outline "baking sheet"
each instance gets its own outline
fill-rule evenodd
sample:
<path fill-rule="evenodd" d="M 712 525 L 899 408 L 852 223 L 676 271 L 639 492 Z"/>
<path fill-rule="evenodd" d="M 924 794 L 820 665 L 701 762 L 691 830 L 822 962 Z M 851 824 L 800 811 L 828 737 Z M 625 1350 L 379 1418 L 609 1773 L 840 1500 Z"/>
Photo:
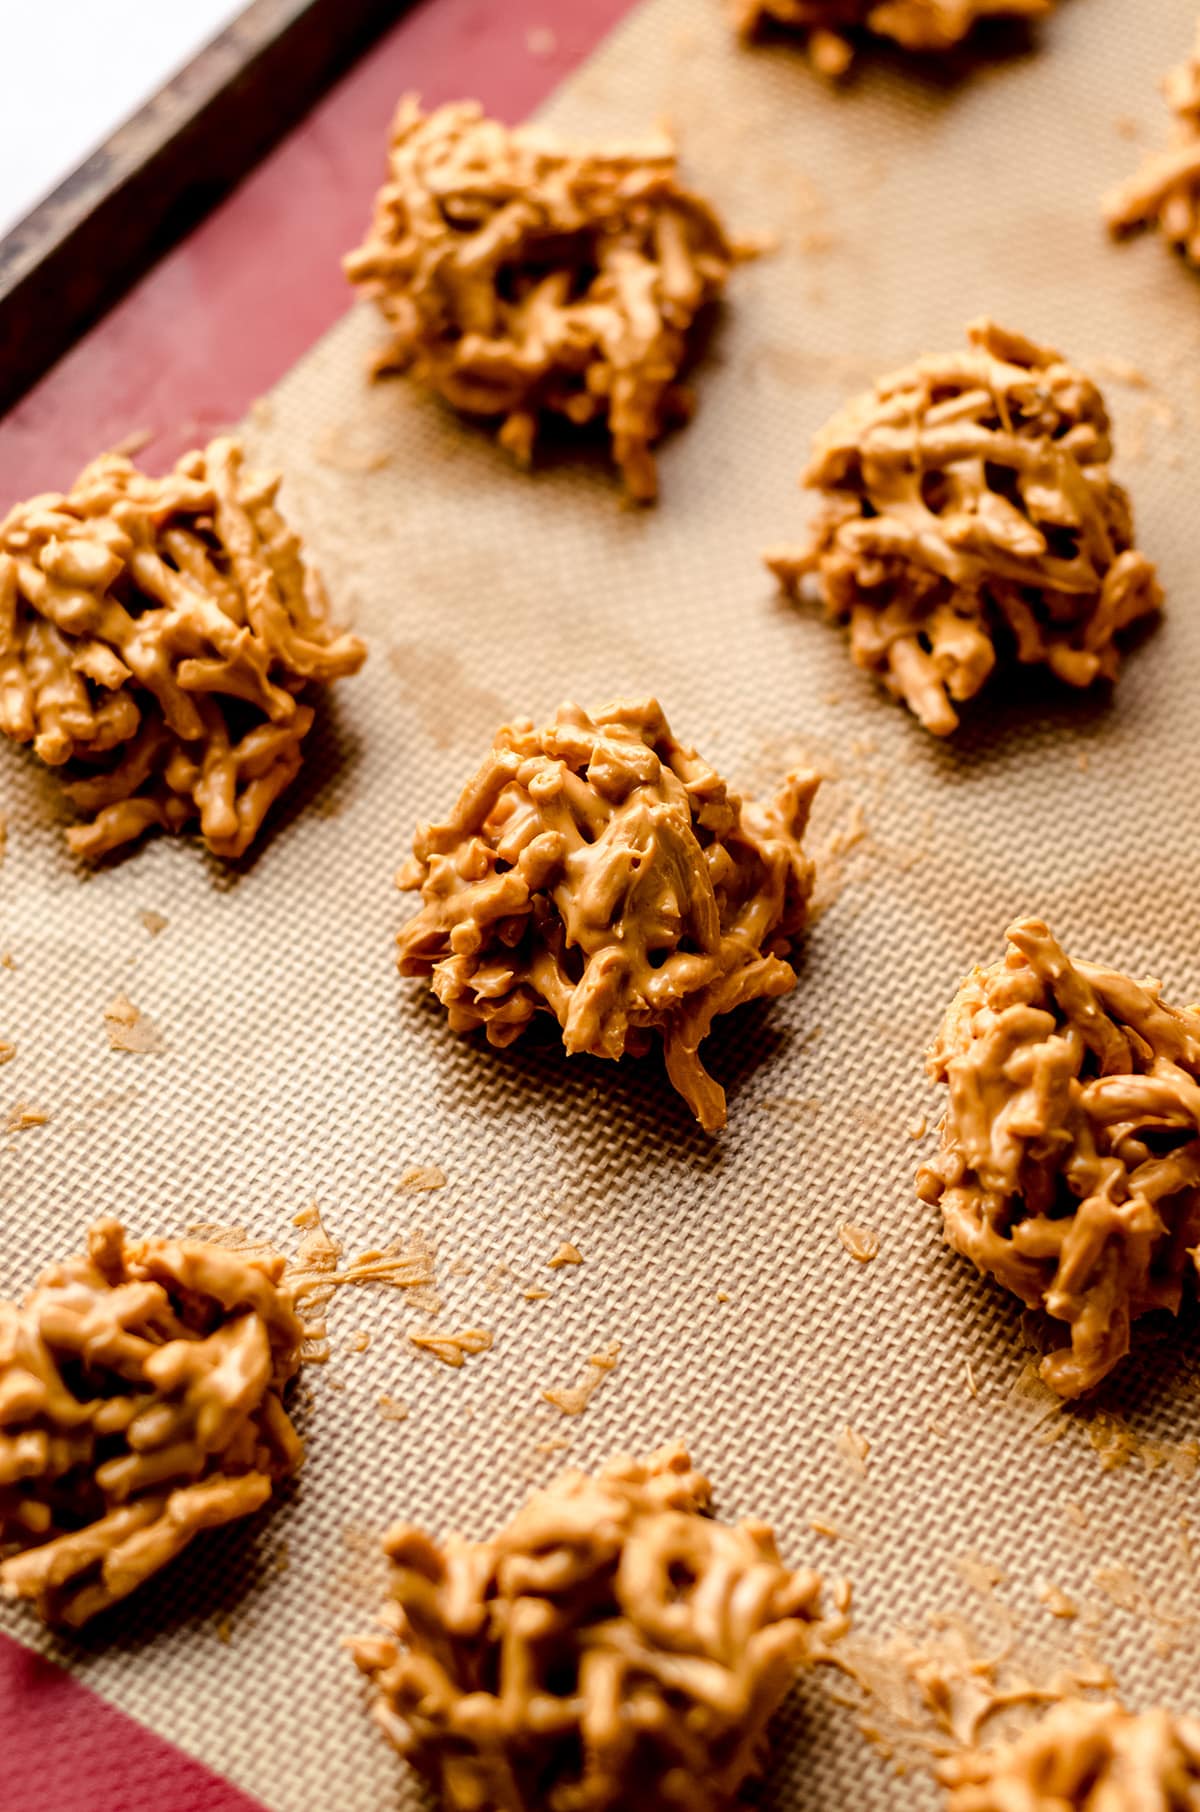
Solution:
<path fill-rule="evenodd" d="M 700 413 L 664 450 L 658 510 L 628 510 L 604 465 L 565 457 L 526 478 L 480 433 L 400 381 L 369 387 L 363 369 L 382 332 L 368 307 L 353 311 L 251 416 L 252 451 L 288 473 L 284 497 L 372 654 L 362 675 L 338 688 L 314 760 L 255 857 L 234 870 L 165 839 L 86 879 L 63 849 L 52 777 L 8 753 L 0 1031 L 19 1045 L 0 1097 L 51 1116 L 0 1145 L 0 1288 L 14 1292 L 104 1212 L 146 1232 L 224 1221 L 294 1250 L 293 1215 L 313 1199 L 350 1252 L 417 1230 L 434 1246 L 442 1326 L 486 1325 L 495 1346 L 451 1372 L 405 1340 L 432 1318 L 394 1290 L 342 1292 L 329 1311 L 334 1358 L 306 1375 L 308 1461 L 294 1491 L 256 1530 L 204 1542 L 109 1625 L 69 1645 L 5 1607 L 0 1627 L 64 1661 L 92 1686 L 281 1812 L 418 1805 L 420 1797 L 362 1714 L 360 1685 L 336 1638 L 367 1623 L 379 1586 L 374 1533 L 397 1516 L 482 1535 L 556 1467 L 684 1436 L 716 1484 L 721 1511 L 773 1519 L 785 1555 L 854 1578 L 858 1627 L 884 1636 L 903 1621 L 981 1604 L 959 1562 L 975 1552 L 1004 1575 L 997 1594 L 1036 1629 L 1054 1630 L 1035 1593 L 1043 1580 L 1105 1608 L 1097 1644 L 1130 1701 L 1200 1711 L 1192 1582 L 1178 1540 L 1196 1488 L 1170 1464 L 1104 1469 L 1078 1416 L 1047 1446 L 1008 1400 L 1029 1356 L 1018 1308 L 949 1253 L 912 1189 L 920 1115 L 937 1116 L 920 1057 L 957 980 L 1020 912 L 1043 912 L 1071 950 L 1164 978 L 1170 999 L 1200 998 L 1195 494 L 1200 338 L 1197 281 L 1152 240 L 1112 249 L 1097 220 L 1102 191 L 1164 127 L 1154 82 L 1190 43 L 1194 9 L 1180 0 L 1066 0 L 1032 55 L 984 65 L 954 84 L 883 56 L 835 94 L 785 45 L 740 51 L 709 0 L 648 0 L 542 114 L 572 137 L 626 138 L 666 116 L 681 133 L 688 171 L 741 231 L 777 231 L 780 250 L 738 273 L 699 377 Z M 654 1062 L 606 1066 L 528 1039 L 504 1054 L 453 1037 L 433 1000 L 394 975 L 391 938 L 411 904 L 390 889 L 416 819 L 447 807 L 505 716 L 652 690 L 678 733 L 748 789 L 811 757 L 832 772 L 818 829 L 828 895 L 790 999 L 726 1021 L 706 1048 L 731 1097 L 728 1131 L 702 1135 Z M 984 310 L 1102 370 L 1127 360 L 1148 382 L 1107 382 L 1142 543 L 1159 562 L 1170 608 L 1109 701 L 1043 691 L 979 711 L 952 748 L 935 743 L 850 664 L 840 633 L 778 598 L 758 553 L 797 532 L 806 508 L 794 485 L 812 433 L 849 392 L 921 350 L 958 345 L 964 321 Z M 898 1780 L 814 1682 L 789 1700 L 763 1802 L 786 1812 L 935 1805 L 924 1775 Z M 1103 1397 L 1143 1440 L 1182 1444 L 1195 1428 L 1194 1342 L 1146 1339 Z M 121 991 L 162 1028 L 159 1057 L 110 1052 L 102 1011 Z M 617 1341 L 621 1357 L 578 1419 L 563 1418 L 540 1391 L 582 1379 L 588 1355 Z M 1095 1571 L 1124 1567 L 1179 1628 L 1113 1606 Z M 858 1265 L 837 1238 L 846 1221 L 878 1232 L 879 1257 Z M 440 1165 L 447 1187 L 415 1195 L 398 1187 L 410 1165 Z M 871 1443 L 864 1479 L 846 1459 L 846 1426 Z M 546 1268 L 564 1238 L 584 1254 L 579 1268 Z M 833 1545 L 808 1527 L 813 1514 L 849 1532 Z M 384 1419 L 380 1395 L 403 1401 L 407 1420 Z"/>

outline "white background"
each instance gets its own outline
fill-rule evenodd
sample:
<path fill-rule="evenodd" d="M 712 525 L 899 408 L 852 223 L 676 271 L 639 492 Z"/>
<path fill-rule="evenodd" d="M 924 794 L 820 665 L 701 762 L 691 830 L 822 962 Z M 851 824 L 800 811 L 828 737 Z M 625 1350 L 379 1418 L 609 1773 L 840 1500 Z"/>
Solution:
<path fill-rule="evenodd" d="M 0 0 L 6 83 L 0 118 L 0 234 L 6 232 L 242 9 L 246 0 Z"/>

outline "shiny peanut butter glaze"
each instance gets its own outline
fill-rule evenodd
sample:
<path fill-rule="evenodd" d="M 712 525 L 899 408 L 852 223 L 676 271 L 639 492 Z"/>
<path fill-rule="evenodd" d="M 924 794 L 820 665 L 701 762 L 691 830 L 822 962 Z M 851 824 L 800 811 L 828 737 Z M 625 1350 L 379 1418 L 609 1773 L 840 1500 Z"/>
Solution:
<path fill-rule="evenodd" d="M 1153 564 L 1134 548 L 1129 498 L 1109 474 L 1110 424 L 1096 384 L 1054 353 L 983 320 L 968 329 L 968 351 L 922 358 L 851 403 L 820 432 L 803 483 L 821 492 L 821 505 L 806 543 L 767 554 L 767 563 L 790 590 L 811 575 L 832 618 L 849 624 L 852 659 L 881 678 L 932 733 L 943 737 L 959 727 L 958 705 L 977 696 L 997 667 L 1046 666 L 1059 680 L 1078 688 L 1118 675 L 1118 634 L 1162 605 Z"/>
<path fill-rule="evenodd" d="M 787 950 L 803 928 L 815 871 L 801 844 L 819 777 L 794 773 L 771 803 L 743 803 L 702 759 L 675 740 L 656 700 L 620 703 L 592 717 L 569 703 L 540 731 L 525 719 L 500 729 L 488 757 L 445 822 L 420 825 L 398 885 L 422 891 L 423 908 L 398 934 L 400 973 L 428 977 L 457 1032 L 483 1026 L 491 1044 L 508 1045 L 540 1011 L 555 1015 L 567 1052 L 611 1058 L 644 1054 L 661 1035 L 669 1077 L 708 1131 L 725 1124 L 725 1094 L 702 1066 L 697 1052 L 715 1017 L 756 998 L 783 995 L 796 985 Z"/>
<path fill-rule="evenodd" d="M 104 455 L 87 467 L 68 494 L 44 494 L 12 509 L 0 524 L 0 731 L 67 773 L 63 791 L 88 823 L 67 831 L 68 844 L 80 856 L 96 858 L 156 826 L 175 832 L 197 819 L 208 846 L 219 856 L 239 857 L 253 840 L 270 806 L 295 776 L 314 713 L 305 688 L 358 670 L 366 650 L 354 636 L 333 634 L 321 582 L 274 504 L 279 480 L 246 472 L 239 443 L 226 437 L 186 456 L 164 478 L 147 477 L 121 455 Z"/>
<path fill-rule="evenodd" d="M 46 1621 L 76 1627 L 121 1599 L 169 1562 L 201 1531 L 255 1513 L 302 1460 L 303 1448 L 282 1404 L 283 1389 L 298 1367 L 302 1330 L 281 1280 L 284 1260 L 248 1258 L 194 1240 L 127 1242 L 120 1226 L 110 1219 L 90 1230 L 87 1254 L 49 1269 L 20 1305 L 0 1301 L 0 1557 L 0 1589 L 9 1597 L 30 1599 Z"/>
<path fill-rule="evenodd" d="M 971 1753 L 945 1766 L 941 1776 L 948 1787 L 947 1812 L 1200 1812 L 1200 1723 L 1159 1708 L 1135 1716 L 1115 1704 L 1070 1700 L 1053 1708 L 1035 1726 L 1011 1743 Z"/>
<path fill-rule="evenodd" d="M 981 21 L 1000 18 L 1030 20 L 1046 17 L 1056 0 L 728 0 L 736 27 L 748 36 L 767 24 L 799 29 L 807 33 L 809 53 L 815 66 L 825 75 L 841 76 L 853 60 L 853 40 L 847 35 L 861 29 L 892 40 L 906 50 L 918 53 L 945 52 L 963 43 Z"/>
<path fill-rule="evenodd" d="M 1076 1397 L 1102 1380 L 1129 1350 L 1131 1321 L 1151 1309 L 1177 1310 L 1195 1267 L 1191 1251 L 1200 1236 L 1200 1010 L 1172 1008 L 1161 999 L 1160 984 L 1067 957 L 1041 921 L 1029 918 L 1010 927 L 1005 960 L 965 979 L 929 1055 L 930 1074 L 950 1088 L 938 1155 L 917 1174 L 920 1198 L 941 1207 L 947 1241 L 1022 1299 L 1070 1327 L 1070 1346 L 1045 1357 L 1040 1370 L 1047 1385 L 1064 1397 Z"/>
<path fill-rule="evenodd" d="M 365 243 L 345 259 L 346 275 L 376 300 L 394 335 L 378 368 L 407 369 L 465 414 L 502 421 L 499 440 L 522 464 L 530 461 L 540 426 L 552 416 L 576 425 L 604 422 L 629 495 L 644 502 L 658 489 L 652 447 L 671 421 L 686 415 L 690 401 L 678 382 L 696 314 L 722 292 L 737 253 L 711 206 L 679 184 L 675 151 L 669 143 L 591 152 L 569 152 L 533 128 L 506 128 L 472 102 L 444 106 L 426 116 L 411 96 L 401 104 L 392 126 L 387 175 Z"/>
<path fill-rule="evenodd" d="M 711 1490 L 679 1446 L 646 1460 L 615 1458 L 595 1476 L 572 1470 L 532 1495 L 507 1525 L 486 1542 L 449 1535 L 441 1545 L 406 1525 L 386 1537 L 393 1579 L 382 1634 L 355 1641 L 351 1652 L 375 1687 L 374 1713 L 390 1742 L 439 1787 L 448 1812 L 604 1812 L 624 1805 L 642 1812 L 718 1812 L 762 1762 L 766 1725 L 814 1644 L 821 1586 L 817 1574 L 783 1567 L 771 1531 L 758 1521 L 727 1525 L 710 1517 Z"/>
<path fill-rule="evenodd" d="M 1103 217 L 1116 235 L 1157 224 L 1170 244 L 1185 254 L 1189 260 L 1200 265 L 1200 25 L 1192 55 L 1170 70 L 1162 82 L 1163 90 L 1174 117 L 1170 145 L 1166 150 L 1149 155 L 1136 173 L 1105 196 Z"/>

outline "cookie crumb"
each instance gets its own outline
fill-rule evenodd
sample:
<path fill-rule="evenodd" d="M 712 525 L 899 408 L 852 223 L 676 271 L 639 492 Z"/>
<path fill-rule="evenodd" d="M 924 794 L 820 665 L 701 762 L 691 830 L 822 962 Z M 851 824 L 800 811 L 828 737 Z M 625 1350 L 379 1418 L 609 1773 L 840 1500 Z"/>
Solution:
<path fill-rule="evenodd" d="M 1038 1589 L 1037 1596 L 1052 1616 L 1064 1620 L 1074 1620 L 1079 1614 L 1078 1608 L 1072 1599 L 1058 1587 L 1048 1582 L 1042 1582 Z"/>
<path fill-rule="evenodd" d="M 138 916 L 141 923 L 146 930 L 152 937 L 156 937 L 169 926 L 169 921 L 167 917 L 158 911 L 149 909 L 139 912 Z"/>
<path fill-rule="evenodd" d="M 166 1046 L 160 1030 L 124 995 L 117 995 L 105 1010 L 104 1017 L 110 1048 L 116 1051 L 135 1054 L 161 1054 Z"/>
<path fill-rule="evenodd" d="M 392 1422 L 402 1422 L 408 1419 L 409 1412 L 405 1402 L 382 1392 L 377 1399 L 377 1410 L 382 1419 Z"/>
<path fill-rule="evenodd" d="M 846 1425 L 837 1438 L 837 1449 L 857 1477 L 865 1479 L 867 1472 L 866 1463 L 871 1450 L 869 1441 L 851 1426 Z"/>
<path fill-rule="evenodd" d="M 11 1132 L 20 1131 L 47 1124 L 51 1118 L 47 1112 L 19 1103 L 10 1110 L 7 1120 L 7 1130 Z"/>
<path fill-rule="evenodd" d="M 407 1335 L 408 1340 L 421 1350 L 427 1351 L 454 1370 L 462 1367 L 468 1355 L 474 1356 L 491 1349 L 494 1337 L 489 1329 L 469 1328 L 457 1332 L 423 1334 L 411 1331 Z"/>
<path fill-rule="evenodd" d="M 567 1266 L 573 1266 L 582 1264 L 582 1256 L 576 1247 L 571 1243 L 563 1242 L 548 1262 L 548 1268 L 557 1269 Z"/>
<path fill-rule="evenodd" d="M 401 1177 L 397 1187 L 398 1191 L 417 1192 L 433 1191 L 445 1187 L 448 1181 L 446 1173 L 437 1165 L 416 1165 L 408 1168 Z"/>
<path fill-rule="evenodd" d="M 955 1557 L 954 1566 L 967 1585 L 984 1597 L 993 1597 L 996 1589 L 1006 1581 L 1002 1570 L 982 1557 L 973 1549 Z"/>
<path fill-rule="evenodd" d="M 604 1379 L 617 1365 L 621 1349 L 620 1344 L 613 1342 L 605 1352 L 593 1354 L 588 1359 L 588 1371 L 579 1386 L 555 1387 L 543 1390 L 542 1397 L 565 1414 L 573 1416 L 581 1413 Z"/>
<path fill-rule="evenodd" d="M 837 1230 L 839 1241 L 852 1258 L 863 1264 L 871 1262 L 878 1254 L 880 1247 L 879 1237 L 874 1231 L 849 1223 L 842 1223 Z"/>

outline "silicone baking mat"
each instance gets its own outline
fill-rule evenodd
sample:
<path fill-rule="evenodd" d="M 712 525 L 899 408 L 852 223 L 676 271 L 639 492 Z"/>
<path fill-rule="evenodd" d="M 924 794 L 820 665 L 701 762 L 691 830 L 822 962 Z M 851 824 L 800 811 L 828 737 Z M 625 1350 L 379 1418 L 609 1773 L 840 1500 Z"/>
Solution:
<path fill-rule="evenodd" d="M 881 1636 L 930 1612 L 978 1611 L 969 1554 L 1000 1573 L 999 1598 L 1052 1635 L 1037 1589 L 1047 1581 L 1103 1610 L 1095 1643 L 1129 1700 L 1198 1709 L 1194 1585 L 1179 1538 L 1196 1488 L 1162 1452 L 1192 1437 L 1197 1376 L 1189 1338 L 1144 1340 L 1102 1399 L 1142 1444 L 1142 1458 L 1107 1470 L 1077 1414 L 1046 1444 L 1011 1399 L 1029 1355 L 1019 1310 L 948 1251 L 912 1188 L 921 1115 L 937 1118 L 921 1055 L 959 978 L 1020 912 L 1044 913 L 1071 950 L 1163 978 L 1174 1000 L 1200 997 L 1195 485 L 1200 357 L 1197 281 L 1153 240 L 1119 250 L 1103 240 L 1097 197 L 1164 128 L 1154 82 L 1187 48 L 1195 18 L 1184 0 L 1065 0 L 1032 53 L 970 66 L 954 80 L 870 54 L 843 93 L 821 85 L 794 46 L 740 50 L 710 0 L 648 0 L 557 95 L 542 117 L 572 138 L 628 139 L 669 118 L 690 174 L 742 232 L 777 232 L 779 249 L 739 272 L 698 374 L 699 415 L 665 447 L 658 509 L 628 510 L 604 464 L 562 455 L 527 478 L 492 443 L 401 380 L 371 387 L 363 372 L 382 333 L 369 307 L 351 312 L 250 417 L 253 454 L 287 472 L 284 498 L 372 657 L 334 697 L 312 762 L 254 858 L 234 869 L 165 839 L 88 878 L 65 855 L 53 780 L 13 753 L 3 763 L 9 826 L 0 1027 L 19 1055 L 2 1073 L 6 1100 L 50 1115 L 0 1146 L 1 1288 L 15 1292 L 103 1212 L 145 1232 L 224 1222 L 294 1250 L 293 1215 L 314 1200 L 349 1253 L 415 1232 L 432 1246 L 440 1314 L 388 1288 L 343 1290 L 330 1306 L 331 1362 L 307 1372 L 301 1417 L 310 1455 L 294 1491 L 254 1531 L 206 1540 L 105 1627 L 67 1644 L 5 1608 L 0 1624 L 278 1812 L 417 1805 L 417 1792 L 370 1725 L 339 1636 L 367 1624 L 381 1585 L 373 1540 L 396 1517 L 483 1534 L 557 1468 L 683 1436 L 716 1485 L 721 1512 L 769 1517 L 786 1556 L 854 1579 L 858 1628 Z M 831 773 L 815 838 L 827 896 L 788 1000 L 726 1021 L 706 1048 L 731 1097 L 728 1131 L 706 1138 L 654 1062 L 602 1066 L 530 1038 L 502 1055 L 451 1035 L 431 998 L 394 975 L 391 938 L 411 904 L 390 889 L 416 820 L 446 807 L 505 717 L 652 691 L 676 730 L 747 791 L 810 759 Z M 985 310 L 1098 370 L 1117 416 L 1118 462 L 1170 603 L 1109 701 L 1024 684 L 1019 699 L 982 705 L 953 747 L 936 744 L 850 664 L 840 633 L 777 597 L 759 551 L 798 532 L 807 506 L 794 487 L 812 433 L 847 394 L 922 350 L 959 345 L 964 321 Z M 898 1779 L 814 1683 L 789 1700 L 763 1800 L 789 1812 L 935 1805 L 926 1776 Z M 411 1347 L 408 1330 L 487 1326 L 495 1345 L 454 1372 Z M 161 1055 L 111 1052 L 102 1013 L 121 991 L 161 1028 Z M 577 1419 L 541 1399 L 615 1342 L 621 1354 Z M 857 1264 L 837 1237 L 844 1222 L 878 1233 L 879 1256 Z M 412 1166 L 440 1166 L 443 1189 L 404 1189 Z M 846 1427 L 870 1443 L 864 1474 L 847 1457 Z M 561 1240 L 579 1246 L 580 1267 L 547 1268 Z M 833 1544 L 809 1528 L 813 1515 L 845 1531 Z"/>

